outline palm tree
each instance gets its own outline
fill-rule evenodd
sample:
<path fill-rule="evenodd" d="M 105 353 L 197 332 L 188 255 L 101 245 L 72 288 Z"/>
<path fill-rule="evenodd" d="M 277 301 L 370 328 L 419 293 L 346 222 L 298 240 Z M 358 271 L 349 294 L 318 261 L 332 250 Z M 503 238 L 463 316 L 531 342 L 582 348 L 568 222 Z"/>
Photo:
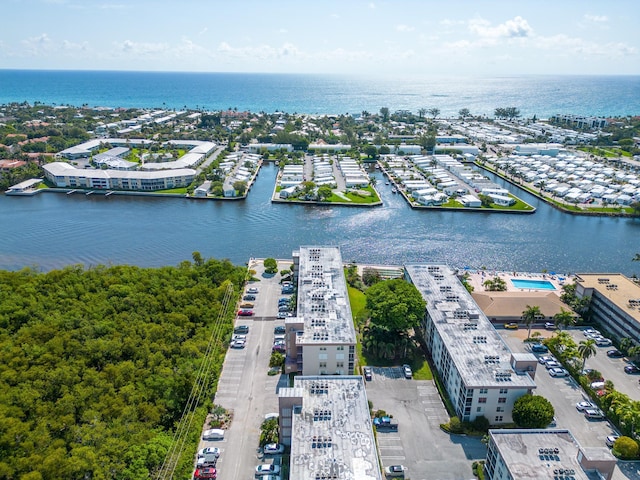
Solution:
<path fill-rule="evenodd" d="M 581 370 L 584 370 L 587 359 L 597 354 L 597 350 L 595 340 L 591 339 L 581 341 L 578 347 L 578 352 L 580 356 L 583 360 L 583 362 Z"/>
<path fill-rule="evenodd" d="M 619 347 L 620 351 L 621 351 L 626 354 L 629 348 L 632 347 L 633 343 L 631 339 L 627 337 L 625 337 L 620 340 Z"/>
<path fill-rule="evenodd" d="M 569 326 L 575 323 L 575 318 L 572 313 L 561 308 L 560 312 L 554 315 L 553 319 L 560 330 Z"/>
<path fill-rule="evenodd" d="M 531 334 L 531 329 L 532 325 L 538 318 L 543 317 L 539 306 L 531 306 L 527 305 L 525 310 L 522 313 L 522 319 L 524 323 L 528 328 L 528 335 L 527 339 L 529 339 Z"/>
<path fill-rule="evenodd" d="M 425 108 L 421 108 L 418 110 L 419 118 L 422 119 L 427 112 L 427 109 Z"/>

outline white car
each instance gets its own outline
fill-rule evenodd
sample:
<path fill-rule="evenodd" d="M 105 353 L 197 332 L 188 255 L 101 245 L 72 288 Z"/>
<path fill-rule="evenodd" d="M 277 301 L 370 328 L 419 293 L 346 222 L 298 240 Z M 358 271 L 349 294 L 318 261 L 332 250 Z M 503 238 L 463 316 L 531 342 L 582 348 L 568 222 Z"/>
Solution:
<path fill-rule="evenodd" d="M 538 363 L 540 364 L 544 364 L 549 361 L 556 361 L 556 359 L 552 356 L 546 356 L 546 355 L 538 358 Z"/>
<path fill-rule="evenodd" d="M 584 412 L 584 416 L 588 419 L 601 420 L 605 418 L 604 414 L 601 410 L 597 408 L 592 408 L 594 409 L 586 409 Z"/>
<path fill-rule="evenodd" d="M 561 364 L 555 361 L 549 361 L 545 363 L 545 367 L 548 371 L 549 370 L 553 368 L 561 368 L 562 366 Z"/>
<path fill-rule="evenodd" d="M 385 472 L 386 476 L 391 477 L 404 477 L 405 473 L 407 469 L 405 466 L 401 465 L 392 465 L 385 468 Z"/>
<path fill-rule="evenodd" d="M 582 331 L 584 336 L 595 335 L 600 335 L 600 332 L 597 330 L 590 328 L 588 328 Z"/>
<path fill-rule="evenodd" d="M 224 436 L 225 430 L 221 429 L 209 429 L 204 431 L 202 436 L 203 440 L 220 440 L 224 439 Z"/>
<path fill-rule="evenodd" d="M 256 467 L 255 472 L 256 476 L 271 475 L 279 475 L 280 471 L 280 466 L 271 464 L 261 464 Z"/>
<path fill-rule="evenodd" d="M 612 345 L 612 341 L 609 339 L 604 337 L 600 337 L 595 339 L 596 345 L 599 346 L 603 347 L 606 346 L 610 346 Z"/>
<path fill-rule="evenodd" d="M 605 443 L 608 447 L 612 448 L 615 441 L 620 437 L 617 435 L 611 435 L 606 437 Z"/>
<path fill-rule="evenodd" d="M 550 376 L 555 377 L 565 377 L 569 375 L 568 371 L 566 369 L 562 368 L 552 368 L 548 370 Z"/>
<path fill-rule="evenodd" d="M 405 378 L 410 379 L 412 378 L 412 370 L 410 366 L 406 364 L 404 365 L 403 366 L 403 371 Z"/>
<path fill-rule="evenodd" d="M 582 412 L 588 409 L 592 409 L 597 407 L 592 403 L 587 401 L 582 401 L 576 404 L 576 408 L 577 410 Z"/>
<path fill-rule="evenodd" d="M 230 347 L 236 349 L 241 349 L 245 348 L 246 344 L 246 341 L 241 339 L 237 339 L 239 340 L 235 340 L 230 343 Z"/>
<path fill-rule="evenodd" d="M 270 444 L 266 444 L 263 448 L 263 453 L 266 455 L 270 455 L 281 454 L 283 453 L 285 449 L 284 445 L 275 443 L 268 443 Z"/>
<path fill-rule="evenodd" d="M 208 447 L 201 449 L 198 453 L 198 457 L 203 457 L 206 455 L 212 455 L 219 456 L 221 452 L 220 448 L 214 447 Z"/>
<path fill-rule="evenodd" d="M 253 287 L 249 288 L 247 290 L 248 295 L 249 294 L 257 294 L 259 292 L 258 289 L 259 288 Z"/>

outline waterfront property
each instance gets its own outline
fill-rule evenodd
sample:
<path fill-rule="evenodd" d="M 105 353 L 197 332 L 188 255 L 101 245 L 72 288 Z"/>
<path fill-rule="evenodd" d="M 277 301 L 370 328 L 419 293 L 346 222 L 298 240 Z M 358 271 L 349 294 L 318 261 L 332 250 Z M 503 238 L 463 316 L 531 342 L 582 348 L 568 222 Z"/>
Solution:
<path fill-rule="evenodd" d="M 489 439 L 485 470 L 486 478 L 490 480 L 536 479 L 607 480 L 611 480 L 616 464 L 616 460 L 606 447 L 582 447 L 568 430 L 524 429 L 493 430 L 489 431 Z"/>
<path fill-rule="evenodd" d="M 576 274 L 576 294 L 579 298 L 590 297 L 590 310 L 593 320 L 599 323 L 602 328 L 619 339 L 629 338 L 637 341 L 640 337 L 640 285 L 621 274 Z"/>
<path fill-rule="evenodd" d="M 185 169 L 154 171 L 103 170 L 89 169 L 79 169 L 65 162 L 54 162 L 43 166 L 46 179 L 56 187 L 60 188 L 108 190 L 151 191 L 186 187 L 194 180 L 196 171 L 192 169 Z"/>
<path fill-rule="evenodd" d="M 462 421 L 471 421 L 483 415 L 493 425 L 512 423 L 512 410 L 514 402 L 523 395 L 530 393 L 537 387 L 533 379 L 537 362 L 532 354 L 513 354 L 449 266 L 436 264 L 411 264 L 405 266 L 407 280 L 414 284 L 427 302 L 426 313 L 421 326 L 427 348 L 457 415 Z"/>
<path fill-rule="evenodd" d="M 305 376 L 295 377 L 293 387 L 279 389 L 279 416 L 280 440 L 283 444 L 291 446 L 289 478 L 299 480 L 339 479 L 344 480 L 383 480 L 382 476 L 363 378 L 359 376 Z"/>
<path fill-rule="evenodd" d="M 537 321 L 539 323 L 552 322 L 554 316 L 562 311 L 571 312 L 571 307 L 562 302 L 557 294 L 553 292 L 543 291 L 508 291 L 504 292 L 494 291 L 473 291 L 472 296 L 475 301 L 492 323 L 501 325 L 505 323 L 514 322 L 521 322 L 523 312 L 530 306 L 538 306 L 540 310 L 541 314 Z"/>
<path fill-rule="evenodd" d="M 286 373 L 300 373 L 304 375 L 353 374 L 354 369 L 356 336 L 349 302 L 340 251 L 338 247 L 310 247 L 302 247 L 293 254 L 295 275 L 298 283 L 297 300 L 297 317 L 286 319 L 286 354 L 285 369 Z"/>

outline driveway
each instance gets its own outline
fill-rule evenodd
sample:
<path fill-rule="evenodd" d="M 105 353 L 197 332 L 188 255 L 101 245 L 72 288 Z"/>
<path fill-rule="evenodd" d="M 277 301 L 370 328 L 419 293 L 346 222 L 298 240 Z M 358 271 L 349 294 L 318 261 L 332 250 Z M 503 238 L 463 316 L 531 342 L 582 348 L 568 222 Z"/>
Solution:
<path fill-rule="evenodd" d="M 401 367 L 373 367 L 373 380 L 368 382 L 366 386 L 368 399 L 372 402 L 374 410 L 384 410 L 397 421 L 399 427 L 397 432 L 377 432 L 377 438 L 380 457 L 384 467 L 396 464 L 401 464 L 407 467 L 407 477 L 413 480 L 439 479 L 443 480 L 472 479 L 471 464 L 473 460 L 484 459 L 486 455 L 486 449 L 479 438 L 449 435 L 439 429 L 439 425 L 448 421 L 448 416 L 433 381 L 405 380 Z"/>
<path fill-rule="evenodd" d="M 236 325 L 248 325 L 247 344 L 244 349 L 229 349 L 226 355 L 219 381 L 214 403 L 231 411 L 234 417 L 223 441 L 201 441 L 199 447 L 216 446 L 222 450 L 217 466 L 219 480 L 243 480 L 254 477 L 255 466 L 262 462 L 262 456 L 258 449 L 260 428 L 266 414 L 278 411 L 277 389 L 287 385 L 287 377 L 278 375 L 274 376 L 267 376 L 269 359 L 273 342 L 273 327 L 284 322 L 275 320 L 268 315 L 250 317 L 240 317 L 236 319 Z M 270 305 L 277 305 L 277 299 L 280 292 L 279 275 L 263 277 L 258 273 L 259 282 L 253 282 L 259 289 L 257 297 L 262 303 L 256 303 L 257 313 L 263 313 L 259 309 L 263 302 L 265 309 Z M 262 261 L 252 260 L 252 269 L 262 270 Z"/>

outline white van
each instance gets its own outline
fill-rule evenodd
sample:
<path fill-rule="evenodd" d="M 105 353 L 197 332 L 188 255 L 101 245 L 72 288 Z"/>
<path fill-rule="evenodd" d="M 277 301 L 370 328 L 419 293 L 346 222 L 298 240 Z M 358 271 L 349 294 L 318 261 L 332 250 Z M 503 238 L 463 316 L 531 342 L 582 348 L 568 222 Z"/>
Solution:
<path fill-rule="evenodd" d="M 203 440 L 220 440 L 224 439 L 224 435 L 225 431 L 222 429 L 209 429 L 204 431 L 202 436 Z"/>
<path fill-rule="evenodd" d="M 599 382 L 595 382 L 591 383 L 590 388 L 596 390 L 600 390 L 604 388 L 605 384 L 606 383 L 601 381 Z"/>

